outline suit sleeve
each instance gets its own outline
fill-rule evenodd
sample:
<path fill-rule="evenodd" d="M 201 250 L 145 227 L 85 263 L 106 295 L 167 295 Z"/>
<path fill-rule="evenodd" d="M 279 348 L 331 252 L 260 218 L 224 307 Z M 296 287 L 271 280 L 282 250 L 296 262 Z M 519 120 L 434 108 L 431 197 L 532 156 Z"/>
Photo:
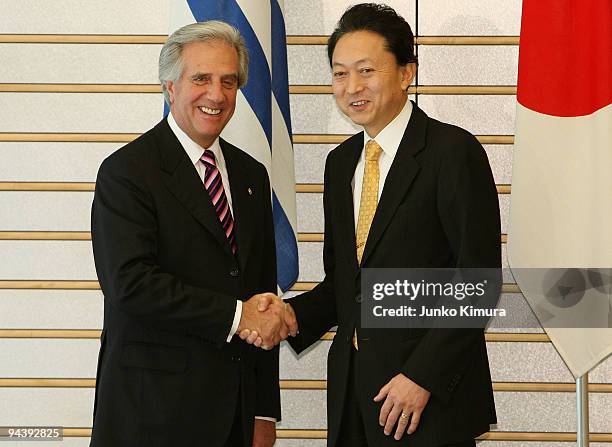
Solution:
<path fill-rule="evenodd" d="M 477 140 L 466 132 L 462 132 L 457 141 L 450 150 L 444 152 L 439 174 L 437 195 L 438 213 L 455 259 L 456 268 L 499 268 L 501 263 L 500 231 L 500 218 L 497 191 L 485 151 Z M 408 377 L 444 401 L 450 400 L 454 386 L 485 350 L 483 329 L 463 329 L 435 328 L 427 332 L 406 363 L 402 371 Z"/>
<path fill-rule="evenodd" d="M 299 329 L 298 337 L 287 339 L 296 353 L 300 353 L 319 340 L 322 335 L 338 323 L 334 289 L 334 277 L 335 265 L 334 242 L 331 220 L 331 202 L 333 195 L 332 188 L 330 184 L 331 168 L 329 167 L 332 154 L 330 154 L 326 161 L 323 198 L 325 222 L 324 227 L 324 238 L 323 259 L 325 275 L 324 279 L 312 290 L 288 301 L 295 311 Z"/>
<path fill-rule="evenodd" d="M 277 346 L 268 352 L 257 348 L 256 380 L 257 382 L 255 416 L 274 418 L 277 422 L 281 420 L 279 375 L 279 346 Z M 265 264 L 263 271 L 262 290 L 277 294 L 277 264 L 273 217 L 270 199 L 264 201 L 265 236 L 264 251 L 261 255 L 261 262 Z M 262 174 L 266 199 L 271 197 L 270 187 L 266 170 L 262 167 Z"/>
<path fill-rule="evenodd" d="M 112 156 L 102 164 L 98 174 L 92 210 L 92 240 L 96 269 L 103 292 L 108 303 L 143 324 L 163 330 L 186 335 L 196 335 L 216 343 L 224 343 L 231 327 L 236 307 L 236 298 L 189 285 L 177 277 L 162 271 L 157 261 L 157 224 L 155 204 L 149 188 L 143 175 L 132 160 Z"/>

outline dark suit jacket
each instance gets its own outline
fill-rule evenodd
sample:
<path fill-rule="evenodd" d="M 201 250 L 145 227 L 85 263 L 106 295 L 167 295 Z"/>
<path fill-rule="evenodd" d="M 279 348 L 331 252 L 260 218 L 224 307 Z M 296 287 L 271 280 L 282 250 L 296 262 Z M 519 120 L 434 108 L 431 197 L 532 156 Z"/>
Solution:
<path fill-rule="evenodd" d="M 376 439 L 376 446 L 392 445 L 433 446 L 470 439 L 486 431 L 496 420 L 490 375 L 483 331 L 479 329 L 360 329 L 360 269 L 356 259 L 355 228 L 351 182 L 363 145 L 364 133 L 359 133 L 343 143 L 330 153 L 326 161 L 324 195 L 325 229 L 324 254 L 325 278 L 316 288 L 290 301 L 297 314 L 300 334 L 290 342 L 297 352 L 302 351 L 333 326 L 339 325 L 328 355 L 328 445 L 333 447 L 338 435 L 345 396 L 353 330 L 357 327 L 359 346 L 357 361 L 362 390 L 359 397 L 369 438 Z M 475 137 L 466 131 L 430 118 L 415 105 L 411 117 L 386 180 L 363 254 L 362 267 L 393 268 L 499 267 L 501 262 L 499 205 L 495 185 L 485 152 Z M 377 416 L 382 404 L 373 402 L 373 398 L 386 383 L 398 373 L 402 373 L 432 393 L 416 432 L 399 443 L 384 435 Z"/>
<path fill-rule="evenodd" d="M 221 139 L 221 143 L 230 181 L 238 255 L 233 255 L 209 196 L 191 161 L 164 119 L 155 127 L 107 158 L 100 167 L 92 210 L 92 237 L 96 268 L 104 297 L 104 327 L 98 364 L 92 446 L 221 446 L 229 433 L 238 404 L 241 408 L 247 439 L 251 438 L 254 415 L 280 418 L 280 396 L 278 378 L 278 349 L 266 353 L 233 337 L 231 344 L 226 341 L 235 314 L 236 299 L 247 299 L 255 293 L 276 291 L 276 262 L 269 182 L 265 168 L 248 155 Z"/>

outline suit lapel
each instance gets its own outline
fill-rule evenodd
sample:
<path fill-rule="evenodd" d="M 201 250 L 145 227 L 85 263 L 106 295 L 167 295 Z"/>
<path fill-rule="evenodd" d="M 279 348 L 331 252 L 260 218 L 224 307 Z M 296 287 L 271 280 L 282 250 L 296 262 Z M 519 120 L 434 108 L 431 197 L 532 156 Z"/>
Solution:
<path fill-rule="evenodd" d="M 163 180 L 170 191 L 185 207 L 194 218 L 211 233 L 220 245 L 231 255 L 231 249 L 228 242 L 210 198 L 193 164 L 169 126 L 165 119 L 156 127 L 157 141 L 162 159 Z"/>
<path fill-rule="evenodd" d="M 362 259 L 362 267 L 374 249 L 394 215 L 418 172 L 420 168 L 414 156 L 425 147 L 425 140 L 427 117 L 417 106 L 413 104 L 413 111 L 384 184 L 383 190 L 368 236 Z"/>
<path fill-rule="evenodd" d="M 237 253 L 239 264 L 243 271 L 246 267 L 251 245 L 252 245 L 253 233 L 249 223 L 257 220 L 260 213 L 256 205 L 261 200 L 254 200 L 264 191 L 259 191 L 252 182 L 250 173 L 244 164 L 239 158 L 238 149 L 221 139 L 220 144 L 225 160 L 229 179 L 232 201 L 233 215 L 237 249 Z M 267 201 L 272 198 L 266 198 Z"/>
<path fill-rule="evenodd" d="M 332 205 L 337 211 L 335 225 L 339 230 L 334 235 L 340 242 L 335 247 L 345 247 L 346 257 L 356 273 L 359 269 L 356 254 L 356 245 L 355 226 L 353 193 L 352 182 L 357 164 L 363 148 L 363 132 L 356 135 L 346 142 L 342 155 L 339 159 L 339 166 L 334 170 L 333 179 L 337 191 L 330 196 L 333 203 L 338 205 Z"/>

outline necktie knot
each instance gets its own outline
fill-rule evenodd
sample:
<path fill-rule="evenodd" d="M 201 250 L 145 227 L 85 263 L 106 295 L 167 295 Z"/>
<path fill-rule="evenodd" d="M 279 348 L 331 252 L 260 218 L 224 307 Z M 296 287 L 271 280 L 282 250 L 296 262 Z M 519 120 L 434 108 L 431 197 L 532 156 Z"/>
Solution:
<path fill-rule="evenodd" d="M 206 149 L 200 159 L 205 165 L 208 168 L 212 168 L 216 167 L 216 159 L 213 151 L 209 149 Z"/>
<path fill-rule="evenodd" d="M 378 161 L 379 158 L 382 152 L 382 148 L 381 147 L 375 140 L 371 139 L 366 143 L 366 147 L 365 148 L 366 152 L 365 156 L 367 161 Z"/>

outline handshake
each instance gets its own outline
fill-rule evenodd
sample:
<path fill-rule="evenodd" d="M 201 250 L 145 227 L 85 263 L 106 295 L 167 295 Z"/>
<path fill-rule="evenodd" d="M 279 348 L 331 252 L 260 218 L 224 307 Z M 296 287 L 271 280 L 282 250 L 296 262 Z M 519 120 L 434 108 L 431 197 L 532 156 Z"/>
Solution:
<path fill-rule="evenodd" d="M 290 304 L 285 302 L 276 295 L 272 293 L 261 293 L 253 296 L 242 304 L 242 313 L 237 332 L 242 340 L 261 348 L 267 350 L 271 349 L 285 339 L 290 335 L 294 337 L 298 334 L 298 325 L 295 313 Z"/>

